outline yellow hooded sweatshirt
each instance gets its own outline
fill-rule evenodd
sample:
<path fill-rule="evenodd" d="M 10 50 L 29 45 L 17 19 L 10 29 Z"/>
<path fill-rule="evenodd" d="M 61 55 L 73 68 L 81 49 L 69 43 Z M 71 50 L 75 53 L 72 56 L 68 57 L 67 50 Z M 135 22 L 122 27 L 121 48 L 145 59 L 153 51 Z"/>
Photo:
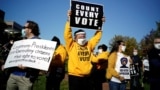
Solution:
<path fill-rule="evenodd" d="M 103 59 L 107 60 L 108 58 L 109 52 L 105 51 L 106 52 L 99 53 L 97 56 L 98 59 Z"/>
<path fill-rule="evenodd" d="M 55 67 L 64 67 L 64 63 L 66 59 L 67 55 L 67 53 L 65 48 L 62 44 L 58 46 L 53 55 L 53 56 L 50 66 L 49 71 L 50 71 Z"/>
<path fill-rule="evenodd" d="M 99 68 L 104 67 L 105 64 L 108 64 L 104 62 L 107 62 L 109 53 L 108 51 L 104 51 L 106 52 L 99 53 L 97 56 L 98 61 L 99 63 L 97 65 L 97 69 L 101 69 Z M 101 66 L 101 65 L 103 61 L 103 66 Z M 100 64 L 100 62 L 101 62 L 101 63 Z"/>
<path fill-rule="evenodd" d="M 92 58 L 95 58 L 92 53 L 92 52 L 97 44 L 98 44 L 100 40 L 102 35 L 102 31 L 101 30 L 97 30 L 95 34 L 84 46 L 80 46 L 73 38 L 72 36 L 72 32 L 69 22 L 66 22 L 64 34 L 64 37 L 66 45 L 66 49 L 68 53 L 68 74 L 71 75 L 83 77 L 90 74 L 90 73 L 92 66 L 91 61 L 95 59 Z"/>

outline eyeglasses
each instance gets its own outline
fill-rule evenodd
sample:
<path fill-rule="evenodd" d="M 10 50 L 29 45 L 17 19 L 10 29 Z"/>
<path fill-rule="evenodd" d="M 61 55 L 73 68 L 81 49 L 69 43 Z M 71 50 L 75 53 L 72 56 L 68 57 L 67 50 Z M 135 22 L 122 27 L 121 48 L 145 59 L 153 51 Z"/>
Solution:
<path fill-rule="evenodd" d="M 23 29 L 29 28 L 30 27 L 23 26 Z"/>

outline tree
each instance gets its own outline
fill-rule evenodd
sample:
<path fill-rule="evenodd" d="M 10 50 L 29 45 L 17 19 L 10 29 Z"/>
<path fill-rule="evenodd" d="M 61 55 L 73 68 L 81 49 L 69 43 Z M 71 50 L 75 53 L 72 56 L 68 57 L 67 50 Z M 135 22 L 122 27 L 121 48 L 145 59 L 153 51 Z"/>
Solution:
<path fill-rule="evenodd" d="M 119 35 L 114 35 L 116 36 L 112 38 L 109 43 L 109 47 L 110 51 L 115 42 L 119 40 L 123 40 L 126 44 L 126 52 L 124 52 L 128 55 L 132 55 L 133 49 L 135 48 L 139 49 L 139 45 L 134 37 L 125 36 Z"/>
<path fill-rule="evenodd" d="M 152 46 L 153 48 L 153 41 L 155 37 L 160 36 L 160 22 L 156 22 L 157 28 L 156 30 L 152 29 L 148 35 L 147 33 L 146 37 L 145 35 L 143 39 L 142 37 L 142 40 L 140 42 L 140 47 L 144 56 L 148 53 L 147 52 L 151 49 Z"/>

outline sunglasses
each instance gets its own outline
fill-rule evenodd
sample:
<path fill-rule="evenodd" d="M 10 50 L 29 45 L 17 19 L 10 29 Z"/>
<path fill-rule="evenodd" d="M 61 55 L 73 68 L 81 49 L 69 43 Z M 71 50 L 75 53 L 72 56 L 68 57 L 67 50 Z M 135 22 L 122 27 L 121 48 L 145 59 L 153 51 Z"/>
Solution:
<path fill-rule="evenodd" d="M 23 26 L 23 29 L 29 28 L 30 27 Z"/>

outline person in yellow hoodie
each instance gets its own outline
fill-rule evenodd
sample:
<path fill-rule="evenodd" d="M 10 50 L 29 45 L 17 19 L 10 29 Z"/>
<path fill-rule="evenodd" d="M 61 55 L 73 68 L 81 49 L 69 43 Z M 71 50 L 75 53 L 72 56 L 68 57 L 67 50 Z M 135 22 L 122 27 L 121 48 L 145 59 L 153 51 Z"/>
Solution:
<path fill-rule="evenodd" d="M 86 32 L 84 30 L 80 29 L 74 32 L 74 39 L 72 36 L 72 30 L 69 21 L 69 19 L 68 20 L 66 23 L 64 33 L 64 37 L 66 45 L 66 49 L 68 53 L 68 66 L 69 84 L 69 90 L 91 90 L 90 78 L 89 77 L 91 70 L 92 67 L 91 60 L 93 60 L 93 54 L 92 52 L 97 44 L 98 44 L 100 40 L 102 35 L 102 31 L 100 30 L 96 30 L 96 32 L 94 36 L 88 41 L 86 39 Z M 70 19 L 71 12 L 70 10 L 68 13 L 68 17 Z M 103 20 L 104 22 L 104 17 Z"/>
<path fill-rule="evenodd" d="M 61 43 L 59 38 L 55 36 L 52 38 L 52 41 L 56 41 L 57 43 L 55 51 L 53 55 L 52 61 L 51 61 L 49 69 L 47 73 L 46 80 L 46 90 L 60 90 L 60 84 L 63 79 L 65 75 L 65 62 L 67 55 L 66 49 L 65 48 Z"/>
<path fill-rule="evenodd" d="M 106 76 L 105 78 L 106 72 L 106 71 L 108 63 L 108 58 L 109 52 L 107 51 L 108 47 L 104 44 L 102 44 L 98 46 L 98 53 L 96 57 L 98 60 L 98 62 L 94 63 L 93 64 L 95 68 L 93 71 L 91 76 L 93 81 L 93 87 L 94 89 L 92 90 L 102 90 L 102 83 L 106 82 Z"/>
<path fill-rule="evenodd" d="M 124 41 L 120 40 L 119 40 L 117 41 L 116 41 L 111 50 L 108 58 L 108 66 L 106 75 L 108 80 L 109 78 L 109 89 L 112 90 L 126 90 L 126 83 L 129 78 L 130 80 L 130 72 L 129 68 L 122 68 L 121 67 L 123 64 L 120 62 L 124 60 L 127 61 L 126 66 L 129 67 L 130 63 L 132 63 L 132 62 L 131 58 L 123 53 L 125 51 L 126 47 Z"/>

